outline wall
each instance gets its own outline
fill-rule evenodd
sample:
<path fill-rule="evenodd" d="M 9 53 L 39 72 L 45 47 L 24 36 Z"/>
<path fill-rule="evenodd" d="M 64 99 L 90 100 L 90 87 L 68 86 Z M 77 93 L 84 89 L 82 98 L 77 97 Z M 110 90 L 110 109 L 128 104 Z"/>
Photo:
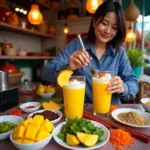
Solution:
<path fill-rule="evenodd" d="M 40 52 L 41 50 L 41 39 L 38 37 L 36 37 L 28 35 L 23 34 L 18 32 L 13 32 L 5 31 L 0 30 L 0 42 L 3 42 L 5 38 L 9 43 L 13 43 L 12 44 L 17 50 L 20 46 L 20 48 L 24 48 L 25 49 L 29 52 L 36 52 L 34 51 Z"/>
<path fill-rule="evenodd" d="M 68 24 L 69 32 L 68 34 L 76 34 L 87 33 L 88 31 L 91 19 L 91 17 L 87 17 L 85 18 L 80 18 L 76 20 L 72 21 L 59 20 L 58 23 L 58 30 L 57 34 L 58 38 L 58 47 L 61 48 L 65 47 L 65 46 L 67 43 L 67 38 L 66 34 L 63 33 L 64 24 L 66 23 Z"/>

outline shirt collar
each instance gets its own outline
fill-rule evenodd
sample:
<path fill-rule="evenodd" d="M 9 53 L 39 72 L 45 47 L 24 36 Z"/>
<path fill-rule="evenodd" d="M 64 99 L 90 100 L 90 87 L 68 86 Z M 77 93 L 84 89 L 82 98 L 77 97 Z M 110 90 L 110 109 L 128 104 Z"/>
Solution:
<path fill-rule="evenodd" d="M 116 49 L 112 47 L 114 46 L 110 45 L 107 47 L 106 54 L 110 55 L 108 54 L 112 55 L 111 54 L 114 56 L 116 52 Z M 86 41 L 85 48 L 87 51 L 92 51 L 93 47 L 93 44 L 89 42 L 88 42 L 87 38 L 86 40 L 85 43 Z"/>
<path fill-rule="evenodd" d="M 109 45 L 106 51 L 106 54 L 112 54 L 114 56 L 116 52 L 116 49 L 112 47 L 114 46 L 110 45 Z"/>

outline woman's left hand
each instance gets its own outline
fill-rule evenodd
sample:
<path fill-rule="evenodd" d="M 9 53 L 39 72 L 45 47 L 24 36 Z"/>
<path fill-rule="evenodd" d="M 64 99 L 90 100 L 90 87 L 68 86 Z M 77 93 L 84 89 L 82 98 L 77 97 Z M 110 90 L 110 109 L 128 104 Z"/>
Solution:
<path fill-rule="evenodd" d="M 111 93 L 118 93 L 119 94 L 124 92 L 124 88 L 122 79 L 118 76 L 116 76 L 112 77 L 112 79 L 110 81 L 110 83 L 108 89 L 110 92 Z"/>

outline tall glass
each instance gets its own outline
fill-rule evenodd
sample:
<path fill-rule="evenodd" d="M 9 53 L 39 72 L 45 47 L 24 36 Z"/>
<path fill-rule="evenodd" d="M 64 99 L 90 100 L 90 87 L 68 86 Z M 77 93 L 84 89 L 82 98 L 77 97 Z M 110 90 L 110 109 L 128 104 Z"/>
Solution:
<path fill-rule="evenodd" d="M 92 77 L 92 88 L 93 98 L 94 114 L 97 115 L 107 115 L 107 113 L 108 113 L 110 109 L 111 101 L 112 94 L 108 91 L 108 87 L 110 80 L 113 75 L 113 71 L 103 71 L 97 70 L 97 75 L 94 77 Z"/>
<path fill-rule="evenodd" d="M 67 83 L 63 88 L 64 103 L 65 115 L 66 119 L 73 119 L 77 117 L 78 119 L 82 118 L 84 105 L 85 91 L 85 81 L 86 77 L 84 76 L 73 76 L 70 78 L 70 82 Z"/>

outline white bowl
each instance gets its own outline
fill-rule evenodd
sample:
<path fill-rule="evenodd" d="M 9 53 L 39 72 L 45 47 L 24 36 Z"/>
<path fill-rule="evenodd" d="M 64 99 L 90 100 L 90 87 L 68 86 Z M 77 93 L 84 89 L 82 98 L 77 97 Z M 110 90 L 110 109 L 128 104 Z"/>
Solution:
<path fill-rule="evenodd" d="M 51 97 L 55 94 L 55 90 L 54 92 L 41 94 L 37 93 L 37 95 L 38 95 L 44 99 L 48 99 L 53 98 Z"/>
<path fill-rule="evenodd" d="M 37 102 L 26 102 L 28 103 L 24 103 L 19 106 L 22 111 L 28 113 L 30 113 L 36 111 L 41 107 L 41 103 Z M 33 108 L 26 108 L 29 106 L 36 106 Z"/>
<path fill-rule="evenodd" d="M 148 112 L 150 112 L 150 105 L 145 103 L 149 101 L 150 101 L 150 98 L 142 98 L 141 101 L 141 103 L 144 109 Z"/>
<path fill-rule="evenodd" d="M 43 148 L 49 143 L 52 138 L 54 130 L 54 125 L 53 128 L 53 132 L 46 138 L 45 139 L 38 142 L 37 142 L 30 144 L 25 144 L 19 143 L 14 141 L 12 137 L 12 132 L 10 135 L 10 139 L 13 144 L 17 149 L 22 150 L 38 150 Z"/>
<path fill-rule="evenodd" d="M 58 122 L 62 117 L 62 112 L 58 110 L 50 109 L 43 109 L 45 110 L 40 110 L 32 113 L 28 115 L 28 118 L 32 117 L 34 114 L 39 113 L 46 111 L 46 110 L 51 111 L 58 114 L 59 117 L 56 119 L 51 121 L 51 120 L 49 121 L 53 124 L 54 124 Z"/>
<path fill-rule="evenodd" d="M 5 116 L 0 116 L 0 122 L 7 122 L 5 121 L 11 122 L 17 125 L 21 123 L 24 119 L 21 117 L 13 115 L 3 115 Z M 0 140 L 3 140 L 9 137 L 9 136 L 12 131 L 10 131 L 0 134 Z"/>

